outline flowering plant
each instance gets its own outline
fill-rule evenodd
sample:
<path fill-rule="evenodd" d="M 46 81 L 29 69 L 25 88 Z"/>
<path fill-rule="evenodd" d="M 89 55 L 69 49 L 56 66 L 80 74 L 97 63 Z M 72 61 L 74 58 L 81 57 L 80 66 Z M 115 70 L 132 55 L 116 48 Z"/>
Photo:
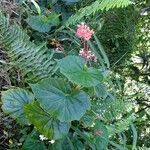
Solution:
<path fill-rule="evenodd" d="M 86 61 L 90 61 L 91 60 L 95 62 L 97 61 L 97 56 L 96 58 L 95 54 L 92 53 L 89 49 L 87 42 L 88 41 L 92 38 L 92 36 L 94 33 L 94 31 L 89 28 L 85 23 L 81 23 L 80 26 L 79 24 L 76 32 L 76 36 L 80 38 L 82 38 L 83 42 L 83 46 L 85 46 L 80 50 L 79 55 L 83 57 Z"/>
<path fill-rule="evenodd" d="M 57 61 L 58 69 L 59 67 L 60 77 L 54 78 L 46 78 L 34 84 L 29 84 L 32 91 L 28 91 L 20 88 L 11 89 L 7 91 L 2 93 L 2 98 L 3 104 L 2 108 L 4 112 L 9 113 L 13 117 L 19 120 L 20 123 L 25 124 L 33 124 L 37 130 L 41 133 L 40 138 L 41 140 L 56 141 L 60 139 L 66 140 L 64 139 L 71 134 L 71 138 L 75 139 L 74 134 L 77 130 L 77 126 L 82 126 L 91 130 L 91 137 L 94 138 L 90 142 L 91 144 L 87 147 L 93 147 L 98 148 L 104 141 L 102 137 L 104 136 L 106 140 L 102 147 L 103 150 L 107 146 L 108 142 L 108 134 L 106 129 L 103 123 L 98 119 L 92 119 L 90 124 L 86 125 L 85 117 L 88 117 L 88 113 L 92 110 L 92 101 L 94 97 L 97 98 L 103 97 L 103 95 L 98 95 L 95 93 L 100 92 L 97 87 L 102 86 L 104 76 L 102 70 L 89 66 L 87 62 L 92 61 L 97 62 L 97 58 L 94 53 L 91 52 L 88 43 L 94 33 L 85 23 L 81 23 L 77 29 L 76 36 L 82 39 L 83 45 L 83 49 L 78 53 L 81 56 L 69 55 Z M 94 93 L 91 96 L 86 89 L 93 90 Z M 95 137 L 96 135 L 97 142 L 95 143 L 94 141 Z M 105 97 L 107 97 L 107 90 L 105 91 Z"/>

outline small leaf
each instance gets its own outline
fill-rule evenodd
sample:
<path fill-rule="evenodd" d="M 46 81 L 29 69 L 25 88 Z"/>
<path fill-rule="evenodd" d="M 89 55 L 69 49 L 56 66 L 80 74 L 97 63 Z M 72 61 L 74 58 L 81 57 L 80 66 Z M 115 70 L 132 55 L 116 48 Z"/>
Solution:
<path fill-rule="evenodd" d="M 94 35 L 95 40 L 101 54 L 102 55 L 105 62 L 107 66 L 108 69 L 110 67 L 110 63 L 107 55 L 102 45 L 96 35 Z"/>
<path fill-rule="evenodd" d="M 93 133 L 94 137 L 93 135 L 93 141 L 95 144 L 97 149 L 101 150 L 105 150 L 107 147 L 109 141 L 108 137 L 108 133 L 107 129 L 103 123 L 97 120 L 94 127 L 93 128 Z"/>
<path fill-rule="evenodd" d="M 67 136 L 68 130 L 69 132 L 70 125 L 69 123 L 61 122 L 52 117 L 51 115 L 46 112 L 41 108 L 39 103 L 36 101 L 32 102 L 34 103 L 28 104 L 24 107 L 26 115 L 29 120 L 39 131 L 40 132 L 46 137 L 50 139 L 58 139 L 63 138 L 66 134 Z"/>
<path fill-rule="evenodd" d="M 36 84 L 32 84 L 31 87 L 36 97 L 40 103 L 41 107 L 46 111 L 54 116 L 58 119 L 63 122 L 69 122 L 73 120 L 78 120 L 85 114 L 86 110 L 90 108 L 90 100 L 88 96 L 85 92 L 81 91 L 73 91 L 68 83 L 61 79 L 57 79 L 49 78 L 47 79 L 45 79 L 40 82 Z"/>
<path fill-rule="evenodd" d="M 2 92 L 2 104 L 3 102 L 2 108 L 4 112 L 8 114 L 12 117 L 16 119 L 18 119 L 19 122 L 25 124 L 27 123 L 27 120 L 24 113 L 24 108 L 23 110 L 24 105 L 30 103 L 34 100 L 34 96 L 30 93 L 22 89 L 18 88 L 14 89 L 12 89 Z"/>
<path fill-rule="evenodd" d="M 108 96 L 108 92 L 106 86 L 103 84 L 102 83 L 98 84 L 98 85 L 94 87 L 95 95 L 98 97 L 100 97 L 104 99 Z"/>
<path fill-rule="evenodd" d="M 101 72 L 97 69 L 90 67 L 89 69 L 85 64 L 85 60 L 82 58 L 78 56 L 75 56 L 71 55 L 62 59 L 58 62 L 60 70 L 61 73 L 65 75 L 68 79 L 74 83 L 85 86 L 86 87 L 96 86 L 98 84 L 103 80 L 103 76 Z"/>
<path fill-rule="evenodd" d="M 90 127 L 93 125 L 94 121 L 95 120 L 93 116 L 91 115 L 86 114 L 86 115 L 83 116 L 81 122 L 82 120 L 82 123 L 85 128 Z"/>
<path fill-rule="evenodd" d="M 41 10 L 38 4 L 35 0 L 31 0 L 31 1 L 34 5 L 39 15 L 41 14 Z"/>

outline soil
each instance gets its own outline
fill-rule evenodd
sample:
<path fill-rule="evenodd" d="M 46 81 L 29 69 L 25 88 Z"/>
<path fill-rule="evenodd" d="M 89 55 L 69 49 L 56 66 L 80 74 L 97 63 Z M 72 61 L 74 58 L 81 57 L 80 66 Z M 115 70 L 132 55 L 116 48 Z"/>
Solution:
<path fill-rule="evenodd" d="M 15 131 L 15 121 L 3 113 L 1 108 L 2 104 L 1 99 L 0 100 L 0 150 L 5 150 L 9 149 L 10 136 L 11 138 L 14 135 Z M 3 52 L 2 48 L 0 48 L 0 62 L 1 60 L 0 65 L 0 98 L 1 96 L 1 90 L 2 92 L 5 88 L 6 87 L 10 86 L 10 81 L 6 70 L 2 67 L 1 62 L 6 61 L 6 56 Z"/>

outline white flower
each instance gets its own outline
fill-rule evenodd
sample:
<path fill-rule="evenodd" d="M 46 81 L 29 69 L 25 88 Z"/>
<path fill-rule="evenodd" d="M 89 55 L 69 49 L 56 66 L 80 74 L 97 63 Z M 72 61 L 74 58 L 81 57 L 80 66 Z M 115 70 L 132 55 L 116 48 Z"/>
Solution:
<path fill-rule="evenodd" d="M 41 141 L 47 140 L 47 138 L 43 135 L 39 135 Z"/>
<path fill-rule="evenodd" d="M 52 144 L 55 143 L 55 140 L 51 140 L 51 141 L 48 142 Z"/>

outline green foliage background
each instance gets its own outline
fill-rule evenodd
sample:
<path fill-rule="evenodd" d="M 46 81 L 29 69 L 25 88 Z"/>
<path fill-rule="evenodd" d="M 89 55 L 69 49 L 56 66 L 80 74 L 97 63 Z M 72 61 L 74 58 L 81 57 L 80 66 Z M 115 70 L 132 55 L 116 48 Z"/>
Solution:
<path fill-rule="evenodd" d="M 77 54 L 81 47 L 81 41 L 75 37 L 74 32 L 76 25 L 81 22 L 86 22 L 95 30 L 96 35 L 89 44 L 92 51 L 96 53 L 99 58 L 100 62 L 93 66 L 97 68 L 100 64 L 109 67 L 107 56 L 110 62 L 110 76 L 104 71 L 107 80 L 102 85 L 89 90 L 89 83 L 84 83 L 87 87 L 83 88 L 92 98 L 92 111 L 87 113 L 79 122 L 73 121 L 71 131 L 67 137 L 60 141 L 58 140 L 53 144 L 49 144 L 48 141 L 42 142 L 39 139 L 39 133 L 31 126 L 26 129 L 19 126 L 20 130 L 15 133 L 18 137 L 10 136 L 11 142 L 3 143 L 1 147 L 18 148 L 23 143 L 23 149 L 33 149 L 33 143 L 38 145 L 37 149 L 52 149 L 56 150 L 63 149 L 73 149 L 76 144 L 75 149 L 94 149 L 95 146 L 91 143 L 96 143 L 96 149 L 149 149 L 150 145 L 149 141 L 150 125 L 149 119 L 150 95 L 149 79 L 150 73 L 149 59 L 150 53 L 149 36 L 150 32 L 149 27 L 149 15 L 144 16 L 140 15 L 149 8 L 149 2 L 145 0 L 137 0 L 132 3 L 128 0 L 113 0 L 81 1 L 67 0 L 59 1 L 55 0 L 39 1 L 39 5 L 44 19 L 40 18 L 34 5 L 26 1 L 17 1 L 17 11 L 10 2 L 10 7 L 1 4 L 3 10 L 6 15 L 10 14 L 10 22 L 1 12 L 0 21 L 0 42 L 3 49 L 0 64 L 1 70 L 0 77 L 3 81 L 2 83 L 7 87 L 2 86 L 2 91 L 11 87 L 17 86 L 31 90 L 27 83 L 34 83 L 44 78 L 51 76 L 56 79 L 60 76 L 63 77 L 58 70 L 57 61 L 67 55 L 72 54 Z M 46 120 L 50 120 L 49 126 L 54 129 L 54 135 L 65 134 L 61 130 L 59 131 L 51 125 L 62 125 L 67 133 L 68 130 L 67 125 L 59 123 L 51 116 L 42 110 L 41 106 L 35 102 L 25 106 L 25 112 L 39 118 L 41 117 L 38 122 L 28 115 L 29 121 L 37 127 L 39 131 L 43 133 L 47 131 L 47 135 L 51 137 L 53 131 L 49 131 L 47 128 L 43 128 L 42 117 L 46 116 Z M 1 131 L 2 134 L 10 134 L 9 130 L 14 127 L 9 119 L 3 122 L 8 125 L 4 128 L 5 132 Z M 82 82 L 77 80 L 62 69 L 61 73 L 67 77 L 71 81 L 79 83 Z M 93 136 L 94 132 L 97 128 L 102 130 L 105 134 L 100 139 L 98 135 Z M 27 20 L 33 16 L 39 19 L 37 23 L 33 21 L 37 26 L 33 26 Z M 104 123 L 95 125 L 93 130 L 90 128 L 97 117 Z M 52 11 L 56 17 L 52 18 L 56 21 L 53 25 L 49 20 Z M 38 116 L 31 111 L 36 107 L 42 115 Z M 43 23 L 50 30 L 41 30 Z M 93 90 L 96 92 L 98 99 L 93 98 Z M 10 113 L 8 107 L 3 106 L 5 112 Z M 10 25 L 17 21 L 19 25 Z M 11 116 L 19 119 L 18 116 L 11 114 Z M 135 58 L 142 61 L 136 63 Z M 60 53 L 63 47 L 65 53 Z M 108 140 L 109 134 L 109 144 L 107 148 Z M 106 53 L 102 53 L 104 48 Z M 3 113 L 1 113 L 3 118 L 5 118 Z M 23 111 L 20 115 L 24 115 Z M 59 53 L 56 49 L 60 50 Z M 5 2 L 0 3 L 5 4 Z"/>

